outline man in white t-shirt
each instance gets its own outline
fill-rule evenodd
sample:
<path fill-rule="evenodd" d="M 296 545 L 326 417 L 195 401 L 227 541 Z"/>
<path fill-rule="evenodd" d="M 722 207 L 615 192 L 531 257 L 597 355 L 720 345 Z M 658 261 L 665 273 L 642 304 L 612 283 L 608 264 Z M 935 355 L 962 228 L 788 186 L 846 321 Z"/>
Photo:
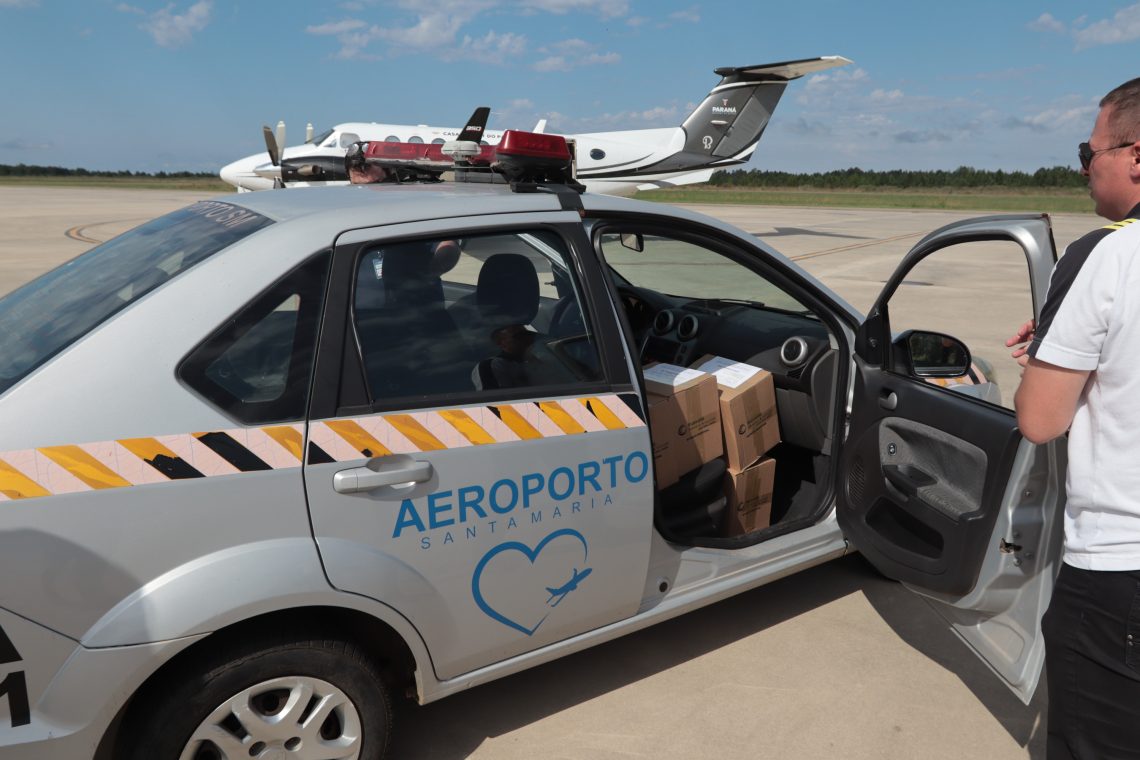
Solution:
<path fill-rule="evenodd" d="M 1025 368 L 1015 400 L 1019 428 L 1027 440 L 1044 443 L 1069 431 L 1063 562 L 1050 606 L 1043 620 L 1049 698 L 1047 758 L 1140 758 L 1140 220 L 1140 81 L 1137 77 L 1104 97 L 1089 141 L 1080 145 L 1079 156 L 1098 214 L 1114 222 L 1072 242 L 1055 267 L 1039 323 L 1027 322 L 1006 345 L 1022 344 L 1012 353 Z"/>

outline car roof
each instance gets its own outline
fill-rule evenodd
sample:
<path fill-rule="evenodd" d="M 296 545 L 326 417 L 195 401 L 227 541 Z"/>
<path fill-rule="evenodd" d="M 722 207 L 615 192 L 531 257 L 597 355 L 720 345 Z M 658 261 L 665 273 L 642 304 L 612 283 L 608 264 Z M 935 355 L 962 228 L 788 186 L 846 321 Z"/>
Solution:
<path fill-rule="evenodd" d="M 327 222 L 333 226 L 354 227 L 365 221 L 369 225 L 498 213 L 559 210 L 561 206 L 558 197 L 551 193 L 513 193 L 505 186 L 493 186 L 488 184 L 436 183 L 429 184 L 407 183 L 325 187 L 303 187 L 235 194 L 216 199 L 242 206 L 279 222 L 308 217 L 314 222 Z"/>
<path fill-rule="evenodd" d="M 557 211 L 567 207 L 559 193 L 546 191 L 530 192 L 513 192 L 505 185 L 496 184 L 443 182 L 439 183 L 378 184 L 330 187 L 298 187 L 281 190 L 238 193 L 215 199 L 242 206 L 281 223 L 305 217 L 315 225 L 341 229 L 416 221 L 491 214 Z M 715 220 L 671 206 L 612 196 L 574 193 L 586 210 L 593 211 L 623 211 L 661 214 L 721 226 Z"/>

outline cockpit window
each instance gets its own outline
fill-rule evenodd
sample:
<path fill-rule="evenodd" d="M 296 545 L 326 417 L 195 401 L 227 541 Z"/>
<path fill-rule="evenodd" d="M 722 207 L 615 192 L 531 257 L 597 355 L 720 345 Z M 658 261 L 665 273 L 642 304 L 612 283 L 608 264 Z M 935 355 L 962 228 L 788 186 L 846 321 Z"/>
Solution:
<path fill-rule="evenodd" d="M 346 133 L 341 134 L 339 138 L 339 147 L 343 148 L 347 148 L 354 143 L 358 142 L 360 138 L 356 133 Z"/>
<path fill-rule="evenodd" d="M 307 143 L 319 146 L 334 133 L 334 129 L 328 129 L 307 141 Z"/>
<path fill-rule="evenodd" d="M 258 230 L 272 224 L 272 220 L 244 208 L 219 201 L 203 201 L 143 225 L 85 253 L 0 299 L 0 394 L 119 311 L 196 264 Z"/>

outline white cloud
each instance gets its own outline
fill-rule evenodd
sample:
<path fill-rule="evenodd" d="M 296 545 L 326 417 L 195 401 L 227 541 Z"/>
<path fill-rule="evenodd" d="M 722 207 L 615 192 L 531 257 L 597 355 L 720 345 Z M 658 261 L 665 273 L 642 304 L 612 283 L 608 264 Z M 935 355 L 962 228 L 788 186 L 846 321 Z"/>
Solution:
<path fill-rule="evenodd" d="M 554 43 L 539 49 L 539 52 L 551 54 L 531 65 L 533 70 L 541 72 L 560 71 L 569 71 L 578 67 L 594 65 L 609 65 L 618 63 L 622 60 L 620 54 L 614 52 L 598 53 L 597 46 L 577 38 L 572 38 Z"/>
<path fill-rule="evenodd" d="M 564 15 L 571 12 L 596 12 L 604 18 L 614 18 L 627 15 L 629 11 L 629 4 L 624 0 L 524 0 L 519 4 L 525 9 L 543 11 L 560 15 Z"/>
<path fill-rule="evenodd" d="M 699 6 L 695 5 L 686 9 L 674 12 L 669 14 L 669 18 L 675 21 L 680 21 L 692 23 L 699 23 L 700 19 Z"/>
<path fill-rule="evenodd" d="M 877 103 L 892 103 L 900 101 L 904 96 L 903 92 L 899 89 L 895 89 L 887 91 L 880 88 L 872 91 L 870 95 L 870 101 Z"/>
<path fill-rule="evenodd" d="M 551 44 L 548 47 L 553 50 L 565 54 L 580 54 L 593 48 L 591 44 L 581 39 L 573 38 Z"/>
<path fill-rule="evenodd" d="M 1028 24 L 1028 28 L 1034 31 L 1064 33 L 1066 29 L 1065 25 L 1052 16 L 1049 12 L 1041 14 L 1037 19 Z"/>
<path fill-rule="evenodd" d="M 620 54 L 613 52 L 603 54 L 595 53 L 591 53 L 584 57 L 581 62 L 582 65 L 610 65 L 619 63 L 622 60 Z"/>
<path fill-rule="evenodd" d="M 505 63 L 506 59 L 517 56 L 526 50 L 526 37 L 512 33 L 499 34 L 492 31 L 478 38 L 465 36 L 458 48 L 442 51 L 444 60 L 473 60 L 485 63 L 500 64 Z"/>
<path fill-rule="evenodd" d="M 626 20 L 626 24 L 632 27 L 636 28 L 641 26 L 649 22 L 651 20 L 649 18 L 642 16 L 633 16 Z"/>
<path fill-rule="evenodd" d="M 564 56 L 549 56 L 531 65 L 534 70 L 542 72 L 557 71 L 568 71 L 571 69 Z"/>
<path fill-rule="evenodd" d="M 402 19 L 398 17 L 381 25 L 363 20 L 376 2 L 355 2 L 338 4 L 355 12 L 353 18 L 310 25 L 304 30 L 310 34 L 335 37 L 341 46 L 335 57 L 347 59 L 371 59 L 412 54 L 432 55 L 444 60 L 472 60 L 485 63 L 501 64 L 526 52 L 530 41 L 522 34 L 510 31 L 488 30 L 471 31 L 470 26 L 480 17 L 493 11 L 496 17 L 522 14 L 528 16 L 544 13 L 560 15 L 589 13 L 608 19 L 628 15 L 628 0 L 435 0 L 429 3 L 422 0 L 389 0 L 384 4 L 404 12 Z M 579 39 L 574 39 L 552 44 L 538 51 L 545 54 L 531 67 L 540 71 L 567 70 L 581 66 L 611 64 L 621 60 L 619 53 L 599 51 L 596 45 Z"/>
<path fill-rule="evenodd" d="M 116 11 L 124 13 L 129 13 L 137 15 L 146 15 L 146 11 L 140 8 L 124 3 L 120 3 L 114 7 Z"/>
<path fill-rule="evenodd" d="M 26 140 L 22 138 L 17 138 L 0 144 L 0 149 L 6 150 L 25 151 L 44 151 L 52 149 L 56 146 L 51 142 L 34 142 Z"/>
<path fill-rule="evenodd" d="M 906 130 L 893 135 L 893 139 L 897 142 L 911 144 L 920 144 L 940 142 L 942 143 L 951 141 L 952 137 L 944 131 L 938 130 Z"/>
<path fill-rule="evenodd" d="M 336 22 L 330 22 L 319 25 L 311 25 L 305 28 L 306 33 L 317 35 L 341 35 L 367 26 L 366 22 L 356 19 L 347 19 L 347 20 Z"/>
<path fill-rule="evenodd" d="M 1060 132 L 1071 132 L 1083 128 L 1090 129 L 1098 110 L 1095 105 L 1085 104 L 1072 106 L 1058 105 L 1027 116 L 1010 116 L 1001 123 L 1003 127 L 1015 129 L 1025 129 L 1037 133 Z"/>
<path fill-rule="evenodd" d="M 201 0 L 188 8 L 186 12 L 180 15 L 174 12 L 175 5 L 171 4 L 152 14 L 141 26 L 154 40 L 160 47 L 175 48 L 190 42 L 194 34 L 205 28 L 209 22 L 212 5 L 211 0 Z"/>
<path fill-rule="evenodd" d="M 1131 42 L 1140 39 L 1140 2 L 1117 11 L 1111 20 L 1107 19 L 1100 20 L 1082 29 L 1075 29 L 1074 34 L 1077 50 L 1103 45 L 1117 44 Z"/>

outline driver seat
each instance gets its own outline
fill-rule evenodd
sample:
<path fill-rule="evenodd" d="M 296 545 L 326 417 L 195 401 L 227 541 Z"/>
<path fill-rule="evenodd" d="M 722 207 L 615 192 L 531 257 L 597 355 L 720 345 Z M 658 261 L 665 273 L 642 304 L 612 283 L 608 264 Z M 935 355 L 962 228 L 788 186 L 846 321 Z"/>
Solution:
<path fill-rule="evenodd" d="M 450 310 L 457 324 L 469 335 L 472 345 L 478 347 L 478 353 L 489 354 L 497 349 L 491 337 L 494 330 L 511 325 L 531 325 L 539 311 L 539 280 L 534 264 L 524 255 L 512 253 L 499 253 L 488 257 L 479 272 L 475 292 L 458 300 Z"/>

